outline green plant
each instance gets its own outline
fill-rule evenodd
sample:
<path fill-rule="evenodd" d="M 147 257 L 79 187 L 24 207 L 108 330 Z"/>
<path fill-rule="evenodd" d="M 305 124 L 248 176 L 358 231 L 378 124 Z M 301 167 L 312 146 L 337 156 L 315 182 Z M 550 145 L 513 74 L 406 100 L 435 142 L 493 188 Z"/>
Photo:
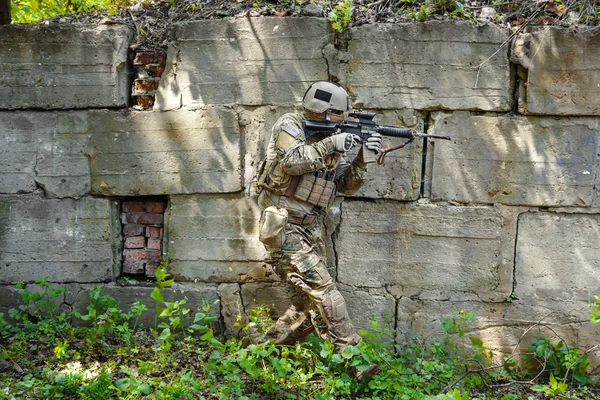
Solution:
<path fill-rule="evenodd" d="M 549 380 L 549 385 L 535 385 L 530 388 L 535 391 L 543 392 L 548 395 L 553 399 L 562 394 L 567 390 L 568 386 L 566 383 L 562 383 L 557 381 L 551 372 Z"/>
<path fill-rule="evenodd" d="M 348 29 L 352 20 L 352 8 L 353 4 L 352 0 L 344 0 L 343 2 L 336 4 L 334 8 L 330 11 L 328 15 L 328 19 L 331 23 L 333 28 L 336 32 L 343 32 Z"/>
<path fill-rule="evenodd" d="M 590 317 L 592 323 L 597 324 L 595 323 L 600 323 L 600 297 L 596 296 L 594 296 L 595 301 L 589 305 L 594 309 Z"/>
<path fill-rule="evenodd" d="M 564 381 L 570 379 L 570 377 L 583 386 L 592 382 L 587 372 L 588 364 L 588 355 L 583 353 L 574 347 L 566 344 L 561 341 L 554 343 L 547 337 L 543 335 L 539 335 L 538 337 L 531 340 L 531 344 L 528 350 L 532 354 L 527 359 L 541 366 L 545 371 L 549 371 L 551 375 L 564 377 Z"/>
<path fill-rule="evenodd" d="M 413 16 L 416 20 L 421 21 L 422 21 L 428 18 L 429 17 L 429 13 L 428 6 L 426 5 L 421 5 L 421 6 L 418 12 L 413 13 Z"/>
<path fill-rule="evenodd" d="M 41 289 L 41 291 L 31 291 L 26 289 L 24 281 L 17 281 L 13 282 L 17 292 L 21 297 L 24 304 L 18 307 L 18 313 L 13 313 L 16 319 L 24 320 L 32 317 L 39 320 L 55 318 L 62 313 L 56 306 L 55 299 L 67 290 L 62 287 L 49 284 L 46 278 L 36 279 L 35 282 Z"/>
<path fill-rule="evenodd" d="M 506 303 L 511 303 L 515 300 L 518 299 L 516 294 L 513 292 L 509 293 L 511 294 L 505 296 L 504 298 Z"/>
<path fill-rule="evenodd" d="M 89 297 L 90 301 L 86 309 L 88 314 L 83 314 L 77 310 L 73 312 L 74 316 L 91 324 L 91 334 L 85 336 L 85 339 L 92 347 L 102 343 L 106 334 L 116 335 L 125 342 L 130 342 L 133 334 L 141 318 L 141 314 L 148 309 L 143 303 L 136 299 L 129 312 L 125 312 L 121 310 L 118 303 L 114 297 L 104 294 L 104 287 L 93 286 L 89 292 Z M 130 326 L 130 320 L 134 319 L 133 331 Z"/>
<path fill-rule="evenodd" d="M 120 8 L 130 6 L 133 2 L 129 0 L 71 0 L 67 1 L 59 0 L 11 0 L 11 11 L 14 23 L 33 23 L 58 15 L 70 14 L 71 13 L 79 14 L 87 12 L 102 10 L 106 10 L 111 14 L 116 14 Z"/>

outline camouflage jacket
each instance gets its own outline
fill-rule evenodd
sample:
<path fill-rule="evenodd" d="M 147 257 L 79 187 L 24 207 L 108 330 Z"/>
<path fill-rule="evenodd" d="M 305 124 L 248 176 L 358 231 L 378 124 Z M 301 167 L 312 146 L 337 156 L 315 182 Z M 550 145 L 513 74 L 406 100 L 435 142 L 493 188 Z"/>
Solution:
<path fill-rule="evenodd" d="M 359 190 L 366 180 L 366 165 L 358 157 L 352 162 L 348 161 L 346 154 L 335 152 L 332 141 L 326 138 L 319 141 L 311 142 L 311 137 L 307 142 L 302 127 L 303 115 L 299 113 L 288 113 L 279 118 L 273 127 L 267 151 L 267 160 L 275 163 L 269 172 L 267 179 L 268 185 L 277 191 L 284 192 L 292 185 L 295 178 L 304 174 L 325 169 L 336 171 L 334 180 L 337 192 L 352 194 Z M 299 205 L 291 207 L 307 210 L 306 206 Z"/>

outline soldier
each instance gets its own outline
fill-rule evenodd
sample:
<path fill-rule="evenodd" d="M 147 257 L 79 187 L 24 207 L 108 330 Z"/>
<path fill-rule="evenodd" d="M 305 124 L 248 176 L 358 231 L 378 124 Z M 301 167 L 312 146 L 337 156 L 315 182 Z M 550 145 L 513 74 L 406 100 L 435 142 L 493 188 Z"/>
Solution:
<path fill-rule="evenodd" d="M 283 279 L 294 284 L 300 294 L 293 304 L 277 322 L 269 334 L 280 344 L 292 344 L 303 339 L 315 329 L 321 338 L 329 340 L 334 346 L 336 353 L 341 353 L 347 345 L 357 345 L 361 341 L 348 314 L 345 301 L 326 268 L 323 236 L 324 232 L 324 218 L 331 206 L 337 192 L 353 194 L 365 183 L 367 167 L 362 154 L 367 151 L 379 152 L 383 138 L 378 134 L 373 135 L 363 144 L 354 160 L 348 161 L 348 153 L 360 140 L 358 136 L 346 133 L 306 136 L 303 130 L 303 120 L 324 121 L 339 123 L 344 121 L 345 113 L 350 110 L 350 100 L 346 91 L 338 84 L 327 81 L 319 81 L 310 86 L 303 98 L 304 113 L 289 113 L 280 117 L 273 127 L 267 150 L 267 155 L 258 179 L 257 187 L 260 192 L 258 201 L 263 210 L 260 229 L 260 239 L 270 253 L 276 271 Z"/>

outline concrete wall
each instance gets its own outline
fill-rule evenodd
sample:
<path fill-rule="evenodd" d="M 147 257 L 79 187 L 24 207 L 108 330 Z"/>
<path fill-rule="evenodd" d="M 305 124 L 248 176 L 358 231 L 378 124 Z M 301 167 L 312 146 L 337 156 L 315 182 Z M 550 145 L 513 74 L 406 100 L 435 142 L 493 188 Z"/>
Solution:
<path fill-rule="evenodd" d="M 120 203 L 127 197 L 168 196 L 164 244 L 172 259 L 170 269 L 180 282 L 174 293 L 184 292 L 194 302 L 221 300 L 211 311 L 219 316 L 218 328 L 231 335 L 236 314 L 260 303 L 272 305 L 274 317 L 286 308 L 292 291 L 263 261 L 266 254 L 257 239 L 258 208 L 250 185 L 272 124 L 282 113 L 296 109 L 308 83 L 319 79 L 338 78 L 349 90 L 357 107 L 378 111 L 378 123 L 428 128 L 428 132 L 453 136 L 453 142 L 416 141 L 403 150 L 390 154 L 384 166 L 370 165 L 368 183 L 356 195 L 338 198 L 328 218 L 327 260 L 358 326 L 364 328 L 373 314 L 399 337 L 437 333 L 442 319 L 463 308 L 479 316 L 473 330 L 495 349 L 513 347 L 527 328 L 539 323 L 529 334 L 555 332 L 581 347 L 599 342 L 600 330 L 589 323 L 588 300 L 600 291 L 600 127 L 598 50 L 600 38 L 553 28 L 531 28 L 501 48 L 509 35 L 496 27 L 456 22 L 366 25 L 351 29 L 350 36 L 336 36 L 325 19 L 259 18 L 221 21 L 177 22 L 152 111 L 128 110 L 132 68 L 125 55 L 133 36 L 129 28 L 116 26 L 0 27 L 0 237 L 0 309 L 5 310 L 19 302 L 9 282 L 20 279 L 30 282 L 42 276 L 70 288 L 62 301 L 65 307 L 80 307 L 85 301 L 85 289 L 98 282 L 127 306 L 136 296 L 147 302 L 151 283 L 121 280 L 122 246 Z M 386 145 L 402 143 L 387 139 Z"/>

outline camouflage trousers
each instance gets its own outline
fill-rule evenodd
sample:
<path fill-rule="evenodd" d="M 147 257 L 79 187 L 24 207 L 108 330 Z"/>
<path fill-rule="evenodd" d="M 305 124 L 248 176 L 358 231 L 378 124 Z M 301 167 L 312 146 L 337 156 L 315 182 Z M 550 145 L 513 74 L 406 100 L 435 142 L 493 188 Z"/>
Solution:
<path fill-rule="evenodd" d="M 357 334 L 349 316 L 344 298 L 336 287 L 327 269 L 324 261 L 325 257 L 325 245 L 322 237 L 323 228 L 321 223 L 305 226 L 288 223 L 286 227 L 286 239 L 280 251 L 271 254 L 275 261 L 275 270 L 281 278 L 291 283 L 295 286 L 298 295 L 293 299 L 293 304 L 277 321 L 269 336 L 275 336 L 277 344 L 292 344 L 303 340 L 312 332 L 316 330 L 317 334 L 323 339 L 329 340 L 334 346 L 336 353 L 341 353 L 347 345 L 356 345 L 362 340 Z"/>

